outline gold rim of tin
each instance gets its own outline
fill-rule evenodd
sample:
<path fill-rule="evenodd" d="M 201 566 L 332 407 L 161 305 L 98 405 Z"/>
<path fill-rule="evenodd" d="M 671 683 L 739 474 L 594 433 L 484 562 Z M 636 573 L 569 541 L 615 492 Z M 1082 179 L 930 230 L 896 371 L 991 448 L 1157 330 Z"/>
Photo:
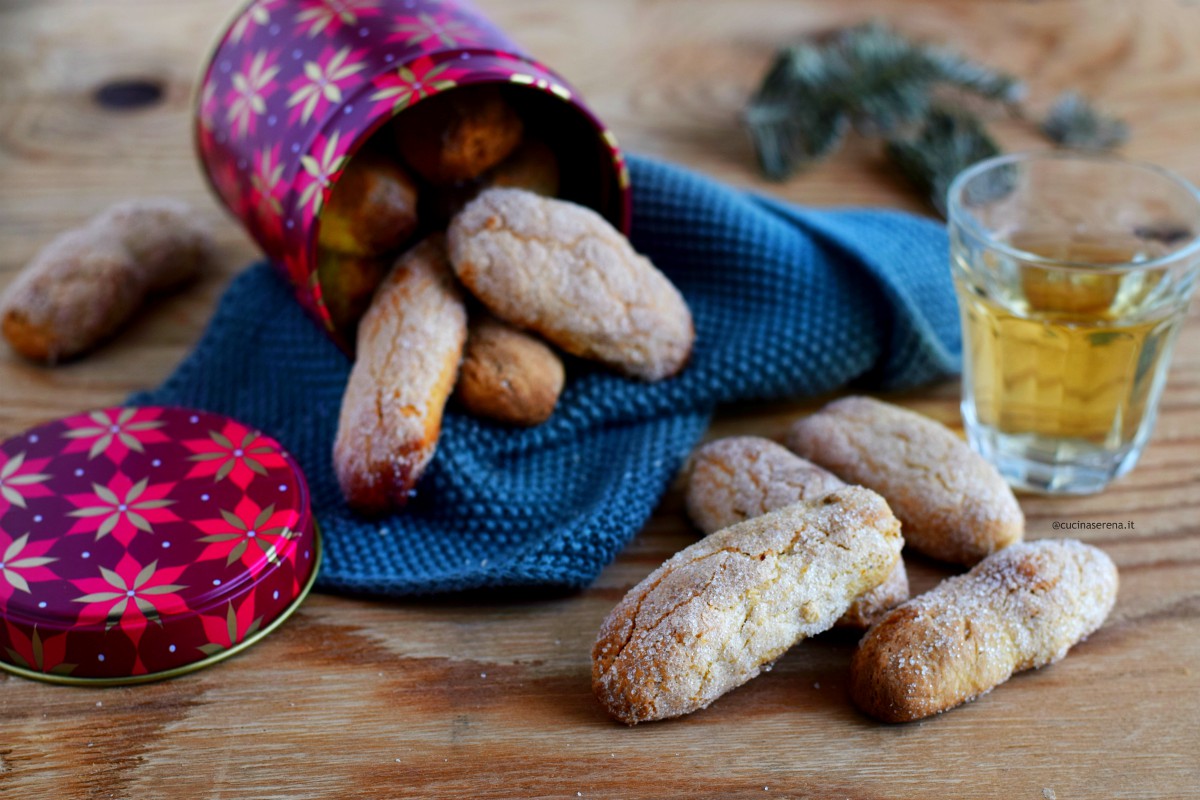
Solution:
<path fill-rule="evenodd" d="M 163 671 L 134 676 L 86 677 L 42 673 L 0 660 L 0 670 L 25 678 L 45 683 L 84 687 L 120 686 L 142 684 L 179 677 L 208 667 L 234 656 L 249 648 L 274 631 L 292 616 L 309 594 L 315 583 L 323 557 L 322 536 L 314 517 L 314 542 L 313 547 L 315 556 L 312 571 L 296 598 L 282 611 L 280 615 L 265 627 L 227 649 L 198 661 Z"/>

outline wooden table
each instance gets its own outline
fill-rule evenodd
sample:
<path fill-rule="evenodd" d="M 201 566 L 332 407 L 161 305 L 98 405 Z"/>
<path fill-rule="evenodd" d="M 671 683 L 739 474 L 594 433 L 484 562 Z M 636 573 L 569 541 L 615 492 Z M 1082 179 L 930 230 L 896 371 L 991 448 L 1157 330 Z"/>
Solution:
<path fill-rule="evenodd" d="M 847 702 L 845 673 L 854 638 L 823 637 L 789 652 L 771 672 L 688 718 L 629 729 L 608 720 L 589 693 L 589 650 L 601 619 L 633 583 L 694 538 L 674 490 L 640 535 L 586 592 L 550 600 L 506 597 L 375 602 L 316 594 L 285 627 L 242 656 L 200 673 L 160 684 L 102 690 L 63 688 L 0 676 L 0 795 L 6 798 L 516 797 L 1181 798 L 1200 794 L 1200 323 L 1194 311 L 1176 354 L 1154 439 L 1136 471 L 1100 496 L 1082 499 L 1022 498 L 1031 538 L 1052 535 L 1052 520 L 1135 521 L 1136 530 L 1087 533 L 1117 561 L 1123 578 L 1118 605 L 1105 627 L 1053 668 L 1020 676 L 977 703 L 922 723 L 887 727 L 858 715 Z M 482 0 L 486 12 L 533 51 L 570 77 L 630 150 L 668 157 L 737 184 L 817 205 L 874 204 L 920 210 L 920 204 L 886 168 L 876 144 L 855 140 L 831 161 L 781 186 L 759 180 L 737 114 L 775 48 L 797 34 L 878 16 L 1030 78 L 1032 103 L 1041 107 L 1063 87 L 1079 87 L 1134 123 L 1128 155 L 1161 163 L 1200 183 L 1200 6 L 1193 2 L 835 2 L 768 0 L 750 2 Z M 232 0 L 5 0 L 0 18 L 0 286 L 49 238 L 124 196 L 163 193 L 187 198 L 219 227 L 222 271 L 147 313 L 115 341 L 83 361 L 51 370 L 30 366 L 0 347 L 0 436 L 76 410 L 111 404 L 164 378 L 196 341 L 224 285 L 256 252 L 246 236 L 221 212 L 202 184 L 189 143 L 189 95 L 203 51 Z M 126 77 L 148 77 L 165 83 L 165 101 L 150 109 L 109 112 L 91 100 L 96 86 Z M 776 435 L 810 403 L 726 409 L 711 432 Z M 957 385 L 947 384 L 897 398 L 905 404 L 957 425 Z M 996 125 L 1009 149 L 1037 143 L 1017 122 Z M 918 562 L 911 568 L 918 591 L 944 574 Z"/>

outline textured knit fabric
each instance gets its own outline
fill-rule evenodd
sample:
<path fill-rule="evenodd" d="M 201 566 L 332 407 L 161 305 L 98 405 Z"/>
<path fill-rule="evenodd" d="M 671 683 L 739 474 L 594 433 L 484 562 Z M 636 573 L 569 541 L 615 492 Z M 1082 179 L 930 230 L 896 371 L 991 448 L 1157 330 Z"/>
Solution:
<path fill-rule="evenodd" d="M 680 376 L 654 384 L 638 383 L 582 361 L 569 360 L 567 386 L 550 421 L 529 430 L 507 429 L 449 409 L 435 457 L 407 509 L 383 520 L 360 519 L 343 504 L 332 469 L 331 453 L 349 361 L 303 313 L 280 278 L 263 263 L 234 279 L 199 346 L 161 388 L 135 397 L 134 402 L 188 406 L 226 414 L 274 435 L 299 459 L 312 489 L 314 508 L 324 536 L 325 559 L 318 585 L 327 590 L 391 596 L 504 586 L 579 587 L 590 583 L 642 526 L 720 403 L 811 396 L 849 385 L 880 390 L 907 387 L 952 375 L 958 370 L 960 336 L 944 231 L 931 221 L 885 210 L 814 211 L 750 196 L 678 168 L 636 157 L 630 162 L 634 201 L 633 243 L 670 277 L 688 300 L 698 333 L 693 358 Z"/>

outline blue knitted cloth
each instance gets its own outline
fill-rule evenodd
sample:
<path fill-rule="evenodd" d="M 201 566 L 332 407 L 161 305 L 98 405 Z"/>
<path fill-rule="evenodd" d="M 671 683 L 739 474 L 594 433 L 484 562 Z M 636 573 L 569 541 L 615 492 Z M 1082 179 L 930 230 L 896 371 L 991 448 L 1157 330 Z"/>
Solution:
<path fill-rule="evenodd" d="M 580 587 L 590 583 L 639 530 L 720 403 L 817 395 L 850 384 L 883 390 L 911 386 L 951 375 L 958 370 L 960 336 L 943 229 L 934 222 L 891 211 L 810 211 L 742 193 L 673 166 L 634 157 L 630 162 L 634 201 L 633 244 L 665 272 L 686 296 L 698 336 L 690 365 L 676 378 L 653 384 L 636 382 L 583 362 L 570 362 L 566 387 L 552 419 L 533 429 L 515 431 L 448 410 L 436 455 L 409 507 L 389 518 L 368 521 L 350 512 L 339 495 L 330 456 L 349 362 L 303 313 L 286 286 L 265 263 L 252 267 L 232 282 L 199 346 L 159 389 L 136 396 L 134 402 L 185 406 L 223 413 L 274 435 L 297 457 L 306 474 L 324 536 L 325 560 L 317 586 L 329 590 L 392 596 L 503 586 Z"/>

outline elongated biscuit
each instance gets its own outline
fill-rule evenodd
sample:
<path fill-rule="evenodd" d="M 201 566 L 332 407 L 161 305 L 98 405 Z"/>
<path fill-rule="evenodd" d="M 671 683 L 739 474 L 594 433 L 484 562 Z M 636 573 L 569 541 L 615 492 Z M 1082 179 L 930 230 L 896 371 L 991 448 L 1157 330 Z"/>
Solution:
<path fill-rule="evenodd" d="M 81 355 L 97 346 L 126 324 L 150 294 L 172 290 L 193 279 L 213 260 L 212 233 L 187 204 L 167 197 L 121 202 L 89 221 L 85 226 L 63 233 L 48 244 L 11 282 L 0 299 L 0 331 L 18 353 L 30 359 L 51 364 Z"/>
<path fill-rule="evenodd" d="M 902 545 L 898 523 L 881 497 L 860 487 L 847 487 L 809 503 L 797 503 L 722 530 L 683 549 L 632 589 L 604 621 L 593 649 L 593 692 L 611 715 L 628 724 L 679 716 L 705 707 L 716 698 L 752 678 L 799 640 L 830 628 L 856 596 L 884 580 L 894 565 Z"/>
<path fill-rule="evenodd" d="M 422 100 L 393 121 L 392 126 L 399 151 L 414 170 L 433 184 L 446 184 L 475 178 L 505 159 L 521 142 L 524 127 L 520 116 L 506 101 L 502 91 L 494 85 L 479 84 L 440 91 Z"/>
<path fill-rule="evenodd" d="M 795 423 L 787 436 L 786 446 L 801 456 L 825 468 L 848 482 L 865 486 L 882 494 L 903 524 L 906 543 L 927 556 L 968 566 L 1024 537 L 1024 516 L 1012 492 L 998 472 L 945 426 L 919 414 L 868 397 L 846 397 Z"/>
<path fill-rule="evenodd" d="M 716 440 L 699 447 L 690 457 L 685 500 L 687 512 L 697 527 L 707 534 L 801 500 L 810 500 L 842 487 L 846 484 L 829 472 L 797 456 L 782 446 L 768 439 L 752 436 L 736 436 Z"/>
<path fill-rule="evenodd" d="M 991 690 L 1017 672 L 1056 662 L 1065 656 L 1069 648 L 1100 627 L 1115 602 L 1118 584 L 1117 568 L 1104 552 L 1074 540 L 1043 540 L 1013 545 L 985 559 L 965 575 L 949 578 L 937 587 L 895 609 L 865 635 L 851 663 L 850 693 L 854 701 L 864 712 L 888 722 L 910 721 L 945 711 Z"/>
<path fill-rule="evenodd" d="M 394 160 L 372 148 L 365 148 L 353 157 L 334 185 L 332 192 L 320 215 L 319 244 L 323 248 L 362 258 L 378 257 L 394 252 L 404 244 L 417 228 L 418 192 L 413 178 Z"/>
<path fill-rule="evenodd" d="M 349 378 L 342 405 L 332 461 L 346 501 L 357 510 L 375 514 L 402 505 L 434 454 L 444 408 L 454 384 L 466 337 L 467 313 L 448 266 L 441 236 L 429 237 L 401 257 L 378 290 L 358 329 L 357 358 Z"/>
<path fill-rule="evenodd" d="M 596 212 L 575 204 L 516 189 L 491 188 L 479 194 L 451 223 L 448 234 L 451 261 L 461 282 L 498 317 L 518 327 L 529 329 L 573 355 L 599 360 L 631 376 L 653 381 L 670 376 L 683 369 L 695 338 L 691 315 L 680 293 L 649 260 L 635 252 L 627 240 Z"/>
<path fill-rule="evenodd" d="M 117 234 L 137 265 L 137 278 L 151 294 L 174 290 L 194 279 L 204 267 L 213 263 L 215 247 L 211 230 L 188 204 L 178 200 L 160 197 L 128 200 L 116 204 L 90 221 L 87 226 L 95 230 L 109 230 Z"/>
<path fill-rule="evenodd" d="M 837 477 L 799 457 L 769 439 L 751 436 L 739 436 L 716 440 L 699 448 L 690 458 L 685 497 L 687 511 L 696 526 L 707 534 L 799 501 L 812 500 L 846 485 Z M 861 595 L 837 622 L 838 627 L 866 628 L 892 608 L 908 599 L 908 582 L 903 560 L 899 559 L 885 582 Z"/>
<path fill-rule="evenodd" d="M 552 414 L 564 385 L 565 373 L 561 359 L 541 341 L 485 314 L 471 322 L 468 339 L 454 396 L 470 413 L 514 425 L 531 426 L 545 422 Z"/>

